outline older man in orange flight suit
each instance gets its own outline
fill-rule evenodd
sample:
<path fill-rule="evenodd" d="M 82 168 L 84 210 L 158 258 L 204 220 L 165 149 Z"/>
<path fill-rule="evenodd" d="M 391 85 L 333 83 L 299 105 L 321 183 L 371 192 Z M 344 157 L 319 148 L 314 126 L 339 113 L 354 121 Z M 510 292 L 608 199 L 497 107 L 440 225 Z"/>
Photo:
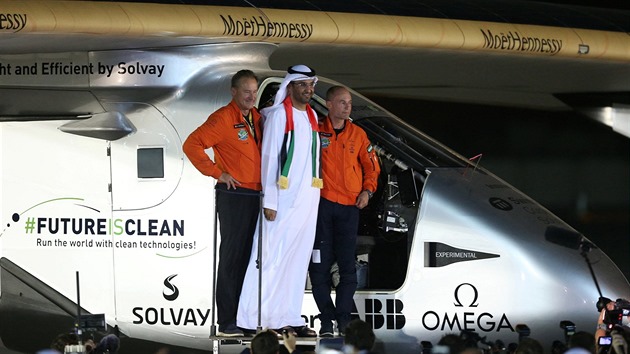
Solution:
<path fill-rule="evenodd" d="M 219 327 L 218 336 L 232 337 L 243 335 L 243 331 L 237 327 L 236 322 L 238 303 L 250 255 L 260 207 L 261 175 L 261 159 L 260 154 L 261 134 L 260 115 L 254 106 L 258 89 L 258 79 L 251 70 L 241 70 L 232 77 L 231 87 L 232 101 L 215 112 L 187 138 L 183 146 L 183 150 L 195 167 L 203 174 L 217 179 L 216 190 L 216 200 L 220 226 L 221 240 L 216 290 L 217 316 Z M 214 151 L 215 163 L 204 151 L 211 147 Z"/>

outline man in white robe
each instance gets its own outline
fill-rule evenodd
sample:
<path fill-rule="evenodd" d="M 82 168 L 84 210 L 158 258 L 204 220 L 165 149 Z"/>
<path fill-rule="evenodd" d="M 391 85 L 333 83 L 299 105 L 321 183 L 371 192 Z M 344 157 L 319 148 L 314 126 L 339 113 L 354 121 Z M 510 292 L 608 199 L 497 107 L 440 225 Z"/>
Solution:
<path fill-rule="evenodd" d="M 320 147 L 316 113 L 308 104 L 313 94 L 317 78 L 313 70 L 303 64 L 290 67 L 275 97 L 273 106 L 264 110 L 265 121 L 263 132 L 261 176 L 264 196 L 263 201 L 262 261 L 261 314 L 260 326 L 276 329 L 285 329 L 303 337 L 317 337 L 316 332 L 307 327 L 301 313 L 308 267 L 314 242 L 320 190 L 323 184 L 320 175 Z M 247 270 L 240 298 L 236 325 L 247 330 L 258 329 L 258 239 L 260 235 L 255 234 L 254 247 Z"/>

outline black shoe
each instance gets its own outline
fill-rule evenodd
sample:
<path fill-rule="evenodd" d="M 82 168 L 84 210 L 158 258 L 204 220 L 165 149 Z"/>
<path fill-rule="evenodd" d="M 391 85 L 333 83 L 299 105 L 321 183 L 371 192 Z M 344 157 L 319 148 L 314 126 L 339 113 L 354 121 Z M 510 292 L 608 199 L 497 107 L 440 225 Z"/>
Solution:
<path fill-rule="evenodd" d="M 332 323 L 328 323 L 324 324 L 322 322 L 319 332 L 319 337 L 325 338 L 329 338 L 334 337 L 334 334 L 333 327 Z"/>
<path fill-rule="evenodd" d="M 313 330 L 306 326 L 301 326 L 299 327 L 293 327 L 296 337 L 317 337 L 317 333 Z"/>
<path fill-rule="evenodd" d="M 236 325 L 232 324 L 228 325 L 227 325 L 223 328 L 220 327 L 217 336 L 222 337 L 240 337 L 244 336 L 244 335 L 243 331 L 239 329 Z"/>
<path fill-rule="evenodd" d="M 348 326 L 348 323 L 343 323 L 339 324 L 338 322 L 338 327 L 339 335 L 341 336 L 345 336 L 346 327 Z"/>

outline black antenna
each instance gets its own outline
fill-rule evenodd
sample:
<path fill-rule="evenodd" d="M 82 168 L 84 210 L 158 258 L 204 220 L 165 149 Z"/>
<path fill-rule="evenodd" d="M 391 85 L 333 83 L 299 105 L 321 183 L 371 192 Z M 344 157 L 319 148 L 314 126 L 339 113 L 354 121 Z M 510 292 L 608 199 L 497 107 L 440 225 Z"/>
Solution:
<path fill-rule="evenodd" d="M 578 232 L 561 227 L 551 225 L 545 231 L 545 239 L 550 242 L 561 246 L 580 251 L 580 254 L 584 259 L 589 269 L 591 275 L 600 297 L 603 296 L 595 273 L 589 258 L 588 255 L 591 249 L 596 248 L 592 243 L 587 240 Z"/>
<path fill-rule="evenodd" d="M 593 244 L 587 241 L 583 240 L 580 245 L 580 253 L 581 255 L 584 259 L 587 264 L 592 277 L 600 297 L 600 298 L 603 297 L 602 292 L 598 283 L 597 278 L 593 269 L 592 265 L 588 256 L 588 252 L 590 252 L 591 248 L 595 248 Z"/>
<path fill-rule="evenodd" d="M 80 295 L 80 288 L 79 275 L 79 271 L 76 271 L 77 302 L 77 315 L 75 325 L 75 332 L 77 335 L 79 343 L 80 345 L 82 342 L 82 337 L 81 339 L 82 334 L 81 325 L 81 316 Z"/>

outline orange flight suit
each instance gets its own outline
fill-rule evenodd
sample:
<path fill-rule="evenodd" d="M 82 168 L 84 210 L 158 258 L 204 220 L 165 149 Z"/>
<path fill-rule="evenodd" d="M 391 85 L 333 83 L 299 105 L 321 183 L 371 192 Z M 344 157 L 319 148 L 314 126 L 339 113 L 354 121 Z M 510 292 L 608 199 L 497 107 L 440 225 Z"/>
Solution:
<path fill-rule="evenodd" d="M 189 135 L 183 145 L 184 152 L 195 167 L 203 174 L 218 179 L 222 172 L 227 172 L 235 179 L 241 183 L 239 187 L 260 191 L 262 189 L 261 182 L 261 169 L 260 145 L 262 136 L 260 115 L 254 107 L 251 111 L 253 119 L 256 140 L 252 135 L 249 127 L 236 103 L 232 100 L 228 105 L 221 108 L 209 116 L 205 122 Z M 211 160 L 204 150 L 213 147 L 215 162 Z"/>
<path fill-rule="evenodd" d="M 322 173 L 324 185 L 320 196 L 332 202 L 347 205 L 354 205 L 359 194 L 364 190 L 369 189 L 373 194 L 376 190 L 378 176 L 380 172 L 380 167 L 372 147 L 365 132 L 360 128 L 347 120 L 344 129 L 337 135 L 332 127 L 331 118 L 327 117 L 319 125 L 322 150 Z"/>

